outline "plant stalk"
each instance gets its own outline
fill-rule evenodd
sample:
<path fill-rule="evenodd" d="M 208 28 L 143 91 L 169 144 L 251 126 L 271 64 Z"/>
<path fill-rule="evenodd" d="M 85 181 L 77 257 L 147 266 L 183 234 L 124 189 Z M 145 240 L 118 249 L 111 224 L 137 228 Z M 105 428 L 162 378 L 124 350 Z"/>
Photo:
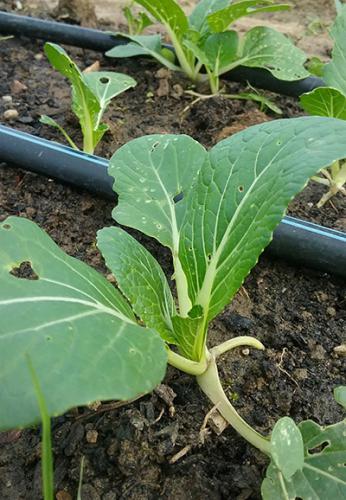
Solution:
<path fill-rule="evenodd" d="M 270 456 L 270 441 L 252 428 L 249 424 L 247 424 L 237 412 L 228 399 L 222 387 L 219 377 L 215 356 L 213 354 L 209 361 L 207 370 L 202 374 L 196 377 L 199 385 L 203 391 L 217 408 L 219 412 L 225 419 L 242 437 L 265 454 Z"/>

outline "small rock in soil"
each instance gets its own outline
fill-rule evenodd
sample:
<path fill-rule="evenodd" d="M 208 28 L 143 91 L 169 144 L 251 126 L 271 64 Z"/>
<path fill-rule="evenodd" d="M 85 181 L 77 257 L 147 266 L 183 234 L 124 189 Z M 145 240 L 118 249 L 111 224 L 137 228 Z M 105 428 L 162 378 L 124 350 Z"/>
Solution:
<path fill-rule="evenodd" d="M 299 369 L 295 369 L 293 373 L 293 377 L 297 380 L 304 380 L 308 378 L 308 373 L 307 369 L 303 368 L 297 368 Z"/>
<path fill-rule="evenodd" d="M 19 115 L 18 111 L 14 109 L 7 109 L 3 114 L 3 118 L 8 121 L 13 120 L 15 120 Z"/>
<path fill-rule="evenodd" d="M 7 103 L 12 103 L 12 96 L 10 95 L 6 95 L 2 96 L 2 98 L 3 102 L 9 104 Z"/>
<path fill-rule="evenodd" d="M 29 124 L 33 122 L 35 120 L 30 116 L 26 116 L 19 118 L 19 120 L 18 121 L 24 124 Z"/>
<path fill-rule="evenodd" d="M 342 357 L 346 357 L 346 344 L 341 344 L 333 349 L 336 355 Z"/>
<path fill-rule="evenodd" d="M 15 94 L 19 94 L 25 91 L 28 87 L 24 84 L 18 80 L 14 80 L 11 84 L 10 89 L 11 89 L 11 93 L 17 95 Z"/>
<path fill-rule="evenodd" d="M 96 443 L 98 438 L 98 434 L 97 430 L 88 430 L 86 434 L 86 441 L 89 443 L 94 444 Z"/>
<path fill-rule="evenodd" d="M 72 496 L 66 491 L 62 490 L 56 493 L 56 500 L 72 500 Z"/>

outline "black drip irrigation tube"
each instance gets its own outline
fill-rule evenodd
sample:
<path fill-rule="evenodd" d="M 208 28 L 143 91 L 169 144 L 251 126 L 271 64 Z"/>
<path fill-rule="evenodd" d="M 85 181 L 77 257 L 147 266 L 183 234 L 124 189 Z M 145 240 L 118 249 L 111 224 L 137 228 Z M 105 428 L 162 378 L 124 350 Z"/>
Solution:
<path fill-rule="evenodd" d="M 76 187 L 85 189 L 102 197 L 111 200 L 115 203 L 116 196 L 112 188 L 114 180 L 107 174 L 108 160 L 92 155 L 77 151 L 69 147 L 0 125 L 0 161 L 70 184 Z M 274 233 L 274 238 L 267 250 L 272 255 L 279 258 L 324 272 L 346 277 L 346 233 L 327 228 L 292 217 L 284 217 Z"/>
<path fill-rule="evenodd" d="M 35 39 L 41 39 L 48 41 L 70 45 L 102 52 L 105 52 L 118 45 L 128 44 L 128 40 L 120 36 L 116 36 L 94 29 L 86 28 L 59 22 L 49 21 L 27 16 L 23 16 L 4 12 L 0 12 L 0 33 L 8 35 L 24 36 Z M 321 79 L 316 77 L 310 77 L 297 81 L 288 82 L 277 79 L 268 71 L 260 68 L 251 68 L 240 66 L 221 77 L 225 79 L 238 82 L 247 82 L 253 86 L 285 95 L 296 97 L 315 88 L 326 85 Z M 166 47 L 173 49 L 170 45 Z"/>

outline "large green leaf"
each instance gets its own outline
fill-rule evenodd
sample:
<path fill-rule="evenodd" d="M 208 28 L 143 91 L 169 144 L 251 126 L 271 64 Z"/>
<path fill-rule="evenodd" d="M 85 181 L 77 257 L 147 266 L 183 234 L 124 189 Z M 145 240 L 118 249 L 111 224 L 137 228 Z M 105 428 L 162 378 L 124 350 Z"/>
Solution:
<path fill-rule="evenodd" d="M 113 212 L 113 216 L 118 223 L 135 228 L 150 236 L 154 237 L 164 245 L 177 250 L 179 238 L 179 221 L 177 217 L 176 208 L 180 204 L 175 197 L 180 194 L 187 195 L 207 154 L 204 148 L 190 137 L 183 135 L 162 135 L 158 134 L 142 137 L 131 141 L 116 151 L 110 161 L 109 174 L 115 178 L 114 189 L 119 195 L 118 205 Z"/>
<path fill-rule="evenodd" d="M 164 376 L 167 355 L 162 340 L 156 332 L 137 325 L 130 307 L 120 293 L 101 275 L 85 264 L 65 254 L 37 225 L 23 218 L 10 217 L 0 224 L 0 349 L 0 429 L 27 425 L 38 421 L 40 416 L 27 362 L 29 358 L 39 380 L 50 416 L 57 415 L 74 406 L 87 404 L 100 399 L 127 399 L 151 390 Z"/>
<path fill-rule="evenodd" d="M 330 499 L 341 500 L 346 498 L 346 421 L 326 427 L 322 427 L 311 421 L 305 421 L 298 425 L 304 442 L 304 463 L 290 479 L 286 479 L 280 469 L 272 461 L 267 470 L 266 477 L 262 484 L 261 492 L 263 500 L 293 500 L 297 498 L 304 500 L 325 500 Z"/>
<path fill-rule="evenodd" d="M 346 120 L 346 98 L 339 90 L 328 87 L 319 87 L 308 93 L 304 94 L 300 97 L 300 103 L 305 111 L 312 115 L 332 117 Z"/>
<path fill-rule="evenodd" d="M 294 80 L 298 80 L 309 76 L 309 72 L 304 68 L 304 63 L 306 59 L 305 53 L 298 48 L 286 37 L 282 34 L 270 28 L 264 27 L 255 27 L 246 34 L 243 42 L 243 49 L 240 55 L 240 64 L 250 67 L 257 67 L 266 69 L 279 79 L 290 81 Z M 226 67 L 223 72 L 228 71 Z"/>
<path fill-rule="evenodd" d="M 94 127 L 97 128 L 100 122 L 102 115 L 112 99 L 126 90 L 130 88 L 135 87 L 137 83 L 134 79 L 127 75 L 119 73 L 106 71 L 100 71 L 96 72 L 84 73 L 83 78 L 86 84 L 92 91 L 99 103 L 100 109 Z"/>
<path fill-rule="evenodd" d="M 189 17 L 190 26 L 195 30 L 203 34 L 208 30 L 208 26 L 207 19 L 210 14 L 226 7 L 232 0 L 202 0 L 198 2 L 193 11 Z"/>
<path fill-rule="evenodd" d="M 346 122 L 339 120 L 315 117 L 304 117 L 290 120 L 280 120 L 252 127 L 220 142 L 210 151 L 208 161 L 204 162 L 199 174 L 197 185 L 178 207 L 186 215 L 180 231 L 180 262 L 187 278 L 191 304 L 201 304 L 209 320 L 216 316 L 230 301 L 272 237 L 272 232 L 283 216 L 289 202 L 304 186 L 310 177 L 321 168 L 329 165 L 335 160 L 346 157 L 346 146 L 344 138 L 346 133 Z"/>
<path fill-rule="evenodd" d="M 105 259 L 107 266 L 113 273 L 120 289 L 130 302 L 135 313 L 147 326 L 156 329 L 164 339 L 170 343 L 176 343 L 173 333 L 171 317 L 176 314 L 173 298 L 166 278 L 160 266 L 151 254 L 136 240 L 120 228 L 112 227 L 98 231 L 97 242 L 99 248 Z"/>
<path fill-rule="evenodd" d="M 125 38 L 129 39 L 130 43 L 122 45 L 119 45 L 107 51 L 105 55 L 108 57 L 121 58 L 125 58 L 135 56 L 146 55 L 151 56 L 170 69 L 174 71 L 180 70 L 174 63 L 163 56 L 162 52 L 161 35 L 130 35 L 120 34 Z"/>
<path fill-rule="evenodd" d="M 142 6 L 156 19 L 164 25 L 172 38 L 177 37 L 178 39 L 182 37 L 189 28 L 188 20 L 184 12 L 176 1 L 172 0 L 135 0 L 136 3 Z"/>
<path fill-rule="evenodd" d="M 324 67 L 324 80 L 328 86 L 333 87 L 341 91 L 346 97 L 346 39 L 345 35 L 346 31 L 346 5 L 343 5 L 338 12 L 338 14 L 330 34 L 334 41 L 334 45 L 332 53 L 332 61 Z"/>
<path fill-rule="evenodd" d="M 289 10 L 292 6 L 288 4 L 275 4 L 275 0 L 242 0 L 219 10 L 208 15 L 207 19 L 210 30 L 214 32 L 222 32 L 226 30 L 230 24 L 234 23 L 239 18 L 264 12 L 269 12 L 285 10 Z"/>

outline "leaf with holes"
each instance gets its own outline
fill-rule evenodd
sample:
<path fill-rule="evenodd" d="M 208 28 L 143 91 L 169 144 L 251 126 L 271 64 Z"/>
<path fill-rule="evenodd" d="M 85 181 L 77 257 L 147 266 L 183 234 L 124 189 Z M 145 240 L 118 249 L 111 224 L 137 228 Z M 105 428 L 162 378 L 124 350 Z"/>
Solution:
<path fill-rule="evenodd" d="M 306 117 L 290 120 L 280 120 L 252 127 L 218 143 L 210 152 L 201 166 L 196 185 L 181 202 L 181 210 L 186 214 L 180 230 L 179 259 L 188 284 L 189 295 L 192 305 L 201 305 L 210 322 L 230 301 L 251 269 L 256 263 L 260 254 L 271 240 L 273 230 L 280 221 L 291 198 L 302 189 L 311 175 L 331 162 L 346 155 L 346 146 L 343 138 L 346 131 L 346 122 L 339 120 L 314 117 Z"/>
<path fill-rule="evenodd" d="M 325 427 L 320 426 L 314 422 L 307 420 L 298 425 L 304 445 L 304 463 L 300 463 L 301 450 L 297 456 L 297 470 L 290 478 L 286 478 L 283 472 L 276 463 L 272 461 L 267 470 L 266 477 L 262 484 L 261 492 L 263 500 L 283 500 L 299 498 L 303 500 L 340 499 L 346 498 L 346 421 Z"/>
<path fill-rule="evenodd" d="M 28 356 L 40 382 L 50 416 L 55 416 L 75 406 L 88 404 L 96 400 L 111 399 L 127 399 L 151 390 L 164 376 L 167 357 L 163 342 L 155 331 L 139 326 L 127 301 L 104 277 L 87 265 L 67 255 L 34 223 L 22 218 L 10 217 L 0 224 L 0 316 L 7 319 L 0 322 L 0 400 L 1 406 L 0 429 L 29 425 L 39 420 L 39 413 L 27 363 Z"/>
<path fill-rule="evenodd" d="M 243 0 L 227 6 L 215 12 L 208 14 L 207 19 L 209 27 L 212 32 L 222 32 L 226 30 L 230 24 L 243 17 L 264 12 L 273 12 L 291 9 L 291 5 L 287 4 L 276 4 L 274 0 Z"/>
<path fill-rule="evenodd" d="M 119 73 L 107 71 L 99 71 L 97 72 L 84 73 L 83 78 L 86 84 L 96 97 L 100 106 L 100 110 L 94 122 L 94 128 L 97 128 L 104 112 L 113 98 L 125 91 L 136 86 L 136 81 L 131 77 L 127 75 Z"/>
<path fill-rule="evenodd" d="M 288 38 L 273 30 L 259 27 L 249 31 L 239 44 L 237 32 L 226 30 L 230 24 L 241 17 L 256 13 L 288 9 L 290 6 L 286 4 L 276 4 L 274 0 L 243 0 L 231 5 L 229 0 L 203 0 L 197 4 L 190 16 L 186 16 L 176 0 L 134 0 L 143 7 L 158 21 L 164 25 L 175 51 L 177 66 L 174 62 L 174 56 L 170 50 L 161 46 L 161 39 L 157 36 L 145 36 L 121 35 L 129 39 L 131 43 L 115 47 L 106 53 L 111 57 L 127 57 L 141 55 L 150 55 L 172 70 L 181 70 L 194 82 L 203 82 L 208 80 L 211 92 L 216 95 L 220 90 L 219 76 L 241 65 L 264 68 L 270 71 L 277 77 L 284 80 L 297 80 L 309 75 L 304 66 L 306 55 L 293 45 Z"/>
<path fill-rule="evenodd" d="M 198 2 L 193 11 L 189 17 L 189 21 L 191 28 L 199 32 L 203 35 L 208 29 L 208 16 L 217 11 L 226 7 L 230 2 L 230 0 L 202 0 Z"/>
<path fill-rule="evenodd" d="M 289 81 L 302 79 L 308 77 L 309 73 L 304 66 L 306 59 L 305 53 L 298 48 L 294 46 L 290 40 L 282 34 L 270 28 L 264 27 L 255 27 L 248 32 L 242 42 L 242 51 L 239 55 L 239 64 L 249 67 L 254 67 L 266 69 L 279 79 Z M 227 67 L 223 69 L 222 73 L 229 70 Z"/>
<path fill-rule="evenodd" d="M 111 72 L 95 72 L 83 74 L 61 46 L 51 43 L 46 43 L 44 47 L 45 53 L 53 67 L 58 70 L 61 74 L 68 78 L 72 87 L 72 109 L 78 118 L 83 135 L 83 151 L 89 153 L 93 153 L 97 145 L 106 131 L 108 130 L 108 126 L 101 123 L 102 117 L 112 98 L 126 90 L 136 85 L 136 81 L 127 75 Z M 43 123 L 49 124 L 57 127 L 58 124 L 49 122 L 45 117 Z M 67 138 L 65 133 L 58 127 L 63 134 Z M 71 140 L 67 139 L 71 145 Z"/>
<path fill-rule="evenodd" d="M 184 135 L 156 134 L 142 137 L 131 141 L 117 150 L 110 161 L 109 174 L 115 179 L 114 189 L 119 196 L 117 207 L 113 210 L 113 217 L 118 223 L 137 229 L 150 236 L 155 238 L 164 245 L 177 251 L 179 246 L 179 233 L 180 215 L 177 211 L 176 197 L 183 193 L 184 198 L 192 187 L 202 163 L 207 156 L 206 150 L 197 142 L 190 137 Z"/>

